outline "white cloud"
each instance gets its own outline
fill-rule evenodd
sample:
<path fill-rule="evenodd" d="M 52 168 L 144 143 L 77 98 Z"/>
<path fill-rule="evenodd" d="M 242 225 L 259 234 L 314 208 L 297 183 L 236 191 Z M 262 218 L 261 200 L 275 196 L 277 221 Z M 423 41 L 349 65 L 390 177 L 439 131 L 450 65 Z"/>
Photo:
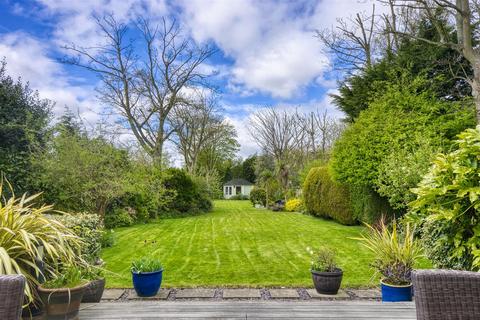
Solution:
<path fill-rule="evenodd" d="M 16 32 L 0 36 L 0 57 L 7 56 L 8 72 L 14 76 L 21 76 L 40 92 L 41 96 L 57 101 L 55 113 L 60 115 L 65 105 L 79 109 L 79 113 L 90 122 L 98 120 L 98 113 L 101 108 L 95 97 L 95 83 L 82 82 L 69 76 L 66 67 L 51 58 L 51 52 L 59 50 L 60 45 L 72 42 L 84 46 L 92 46 L 102 41 L 91 16 L 112 13 L 121 21 L 131 21 L 139 12 L 154 20 L 166 15 L 171 10 L 181 8 L 180 18 L 197 42 L 214 41 L 233 64 L 203 65 L 204 71 L 218 70 L 220 78 L 227 80 L 227 89 L 231 95 L 248 96 L 260 92 L 279 98 L 293 98 L 302 94 L 305 87 L 312 83 L 329 89 L 327 93 L 334 93 L 335 80 L 325 76 L 331 72 L 329 60 L 320 43 L 314 36 L 314 30 L 333 26 L 337 18 L 351 16 L 360 11 L 370 11 L 373 0 L 276 1 L 272 0 L 182 0 L 174 4 L 166 0 L 84 0 L 80 1 L 62 0 L 37 0 L 42 10 L 34 13 L 17 4 L 11 8 L 16 14 L 29 15 L 42 19 L 52 26 L 52 38 L 39 40 L 28 34 Z M 261 106 L 249 104 L 232 107 L 226 107 L 229 121 L 236 127 L 242 147 L 240 153 L 244 157 L 259 151 L 247 130 L 248 115 Z M 330 96 L 326 95 L 301 106 L 302 110 L 312 110 L 316 107 L 325 108 L 335 117 L 342 117 L 341 113 L 332 106 Z M 292 108 L 298 106 L 294 103 L 277 106 L 281 108 Z M 377 4 L 376 10 L 379 14 L 385 11 L 385 7 Z M 235 109 L 241 111 L 236 114 Z"/>
<path fill-rule="evenodd" d="M 292 12 L 297 6 L 291 2 L 240 0 L 226 1 L 206 1 L 198 0 L 190 1 L 184 0 L 182 6 L 184 11 L 183 20 L 189 27 L 195 39 L 201 41 L 213 40 L 226 54 L 234 59 L 234 64 L 231 71 L 230 87 L 236 92 L 246 95 L 251 94 L 257 91 L 269 94 L 275 97 L 288 98 L 298 94 L 301 89 L 321 74 L 328 66 L 328 61 L 322 53 L 321 46 L 318 40 L 313 37 L 313 30 L 308 26 L 309 16 L 293 17 Z"/>
<path fill-rule="evenodd" d="M 256 153 L 260 153 L 260 149 L 252 138 L 248 130 L 248 117 L 241 118 L 229 117 L 227 115 L 226 120 L 235 127 L 235 129 L 237 132 L 237 139 L 240 145 L 239 155 L 243 158 L 245 158 L 251 155 Z"/>
<path fill-rule="evenodd" d="M 93 123 L 99 119 L 97 113 L 100 109 L 99 104 L 95 98 L 94 85 L 72 85 L 73 79 L 64 71 L 64 66 L 49 56 L 49 50 L 46 43 L 21 32 L 16 32 L 0 36 L 0 57 L 5 57 L 7 62 L 7 70 L 8 74 L 15 78 L 21 77 L 24 81 L 28 81 L 33 89 L 38 90 L 41 97 L 50 99 L 57 102 L 53 111 L 55 115 L 63 114 L 65 106 L 71 107 L 74 112 L 78 112 L 85 120 Z"/>
<path fill-rule="evenodd" d="M 79 1 L 63 0 L 36 0 L 43 8 L 41 14 L 49 18 L 52 18 L 57 20 L 54 30 L 54 41 L 60 46 L 69 43 L 74 43 L 81 46 L 94 46 L 102 43 L 103 39 L 98 32 L 98 27 L 92 17 L 95 16 L 101 17 L 106 14 L 113 13 L 118 21 L 129 22 L 136 18 L 137 15 L 144 14 L 154 20 L 166 14 L 167 10 L 166 0 L 83 0 Z"/>

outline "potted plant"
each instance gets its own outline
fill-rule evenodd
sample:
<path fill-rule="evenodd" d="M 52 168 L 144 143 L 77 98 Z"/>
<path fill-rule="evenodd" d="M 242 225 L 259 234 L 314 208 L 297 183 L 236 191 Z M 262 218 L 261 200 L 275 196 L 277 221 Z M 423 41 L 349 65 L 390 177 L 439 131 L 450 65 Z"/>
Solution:
<path fill-rule="evenodd" d="M 105 288 L 105 283 L 106 283 L 104 275 L 104 271 L 101 267 L 95 266 L 89 266 L 85 272 L 85 278 L 89 281 L 86 287 L 85 292 L 82 299 L 82 302 L 92 303 L 96 303 L 100 302 L 102 296 Z"/>
<path fill-rule="evenodd" d="M 84 277 L 81 269 L 74 266 L 69 266 L 64 268 L 60 274 L 54 278 L 38 286 L 38 293 L 46 311 L 47 319 L 78 319 L 79 307 L 88 282 Z"/>
<path fill-rule="evenodd" d="M 363 242 L 364 246 L 374 253 L 375 258 L 372 264 L 377 273 L 381 274 L 381 281 L 382 301 L 395 302 L 412 300 L 412 290 L 411 273 L 414 266 L 421 254 L 421 250 L 419 244 L 414 238 L 413 232 L 407 223 L 401 235 L 397 229 L 397 225 L 395 221 L 392 223 L 391 230 L 382 220 L 378 228 L 366 224 L 369 230 L 368 233 L 357 239 Z"/>
<path fill-rule="evenodd" d="M 42 316 L 41 304 L 36 293 L 38 284 L 43 281 L 43 275 L 56 275 L 55 265 L 63 261 L 77 261 L 81 240 L 69 229 L 59 222 L 48 218 L 46 214 L 52 212 L 53 207 L 49 205 L 36 205 L 35 201 L 41 195 L 15 197 L 12 187 L 7 183 L 0 182 L 0 236 L 2 240 L 0 251 L 4 252 L 0 256 L 0 264 L 6 274 L 22 274 L 26 279 L 24 309 L 23 315 L 29 319 Z M 5 190 L 5 186 L 10 187 L 10 192 Z"/>
<path fill-rule="evenodd" d="M 312 257 L 311 266 L 311 270 L 312 278 L 316 291 L 321 294 L 328 294 L 333 295 L 337 294 L 340 287 L 343 276 L 343 272 L 337 265 L 335 261 L 335 252 L 331 249 L 324 247 L 322 247 L 315 251 L 309 248 L 308 249 Z"/>
<path fill-rule="evenodd" d="M 163 268 L 161 262 L 157 259 L 148 257 L 144 257 L 140 259 L 133 261 L 131 269 L 132 275 L 133 285 L 136 292 L 138 296 L 147 297 L 156 295 L 161 285 L 163 273 Z"/>

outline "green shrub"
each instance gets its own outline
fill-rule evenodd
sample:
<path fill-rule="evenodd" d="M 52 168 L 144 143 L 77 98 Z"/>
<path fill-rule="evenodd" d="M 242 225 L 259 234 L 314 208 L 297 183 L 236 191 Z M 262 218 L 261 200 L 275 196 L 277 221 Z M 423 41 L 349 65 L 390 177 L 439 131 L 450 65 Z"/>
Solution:
<path fill-rule="evenodd" d="M 375 224 L 380 221 L 382 217 L 390 219 L 395 216 L 395 212 L 390 206 L 388 200 L 369 188 L 368 186 L 356 185 L 350 185 L 349 188 L 350 194 L 350 204 L 353 211 L 354 218 L 359 221 L 365 222 L 371 224 Z"/>
<path fill-rule="evenodd" d="M 315 250 L 308 248 L 307 249 L 311 257 L 311 270 L 321 272 L 335 272 L 338 268 L 336 261 L 336 253 L 334 250 L 327 247 L 321 247 Z"/>
<path fill-rule="evenodd" d="M 377 97 L 369 104 L 367 109 L 362 111 L 354 123 L 348 127 L 341 137 L 334 145 L 331 162 L 332 173 L 335 180 L 350 186 L 363 186 L 386 197 L 394 207 L 404 209 L 406 201 L 411 197 L 409 189 L 420 179 L 425 169 L 425 164 L 436 150 L 449 148 L 456 134 L 475 123 L 474 110 L 469 100 L 461 103 L 439 100 L 433 93 L 419 90 L 424 87 L 425 80 L 418 78 L 413 81 L 388 85 L 382 96 Z M 416 160 L 420 163 L 412 165 Z"/>
<path fill-rule="evenodd" d="M 43 153 L 36 156 L 35 161 L 37 177 L 36 178 L 37 188 L 44 191 L 43 196 L 48 203 L 55 203 L 57 209 L 65 211 L 80 212 L 84 211 L 98 213 L 102 218 L 110 202 L 124 193 L 124 176 L 129 164 L 128 153 L 124 150 L 120 150 L 110 143 L 101 138 L 90 139 L 85 133 L 73 133 L 61 131 L 55 137 L 47 150 Z"/>
<path fill-rule="evenodd" d="M 163 185 L 172 196 L 172 201 L 167 205 L 166 209 L 172 213 L 189 213 L 206 212 L 212 209 L 212 202 L 207 196 L 204 190 L 200 190 L 198 185 L 194 181 L 184 170 L 173 168 L 166 169 L 165 177 L 163 181 Z"/>
<path fill-rule="evenodd" d="M 301 212 L 303 209 L 303 205 L 302 200 L 297 198 L 293 198 L 293 199 L 288 200 L 285 205 L 285 211 L 290 212 Z"/>
<path fill-rule="evenodd" d="M 460 134 L 456 145 L 457 149 L 449 154 L 441 154 L 436 157 L 430 170 L 425 176 L 417 188 L 412 191 L 417 195 L 417 199 L 410 204 L 410 211 L 407 217 L 407 221 L 412 221 L 421 228 L 421 237 L 424 243 L 426 254 L 436 267 L 460 269 L 479 271 L 480 267 L 480 160 L 480 126 L 475 129 L 469 129 Z"/>
<path fill-rule="evenodd" d="M 117 208 L 112 211 L 108 212 L 107 213 L 105 217 L 105 227 L 111 229 L 109 228 L 124 227 L 131 226 L 135 221 L 134 217 L 132 217 L 131 212 L 130 212 L 125 208 Z"/>
<path fill-rule="evenodd" d="M 235 195 L 230 197 L 229 200 L 249 200 L 249 196 L 245 195 L 241 195 L 242 194 L 238 195 Z"/>
<path fill-rule="evenodd" d="M 255 187 L 251 190 L 250 195 L 250 201 L 251 201 L 253 205 L 259 204 L 265 206 L 266 206 L 266 193 L 265 189 L 257 187 Z"/>
<path fill-rule="evenodd" d="M 423 137 L 417 136 L 416 148 L 409 147 L 396 150 L 392 148 L 392 152 L 381 162 L 378 171 L 378 177 L 376 183 L 378 187 L 378 193 L 383 196 L 387 197 L 389 203 L 394 209 L 403 210 L 407 209 L 408 203 L 414 200 L 415 196 L 411 191 L 412 188 L 416 187 L 421 180 L 423 175 L 427 172 L 434 157 L 440 150 L 440 148 L 432 146 L 429 140 Z"/>
<path fill-rule="evenodd" d="M 109 207 L 110 211 L 116 208 L 130 208 L 135 210 L 135 222 L 143 222 L 157 217 L 162 213 L 166 211 L 173 198 L 174 194 L 165 188 L 164 181 L 166 174 L 159 168 L 150 164 L 139 161 L 131 162 L 130 168 L 126 174 L 123 185 L 125 192 L 114 200 Z"/>
<path fill-rule="evenodd" d="M 52 215 L 51 218 L 58 221 L 70 229 L 79 237 L 83 240 L 81 248 L 81 253 L 83 258 L 90 263 L 94 263 L 98 262 L 100 258 L 99 254 L 102 246 L 101 241 L 103 234 L 103 225 L 98 214 L 79 213 L 73 214 L 65 213 L 61 215 Z"/>
<path fill-rule="evenodd" d="M 333 181 L 326 167 L 319 167 L 317 168 L 312 168 L 306 178 L 303 188 L 304 203 L 307 212 L 313 215 L 327 218 L 331 218 L 343 224 L 350 225 L 356 222 L 353 211 L 350 204 L 350 194 L 347 187 L 339 183 Z"/>
<path fill-rule="evenodd" d="M 16 80 L 8 75 L 6 68 L 6 61 L 0 59 L 0 171 L 14 186 L 16 195 L 31 191 L 32 183 L 31 178 L 33 170 L 31 158 L 36 149 L 44 148 L 49 138 L 49 123 L 51 120 L 51 111 L 54 105 L 52 101 L 40 99 L 39 93 L 31 89 L 27 83 L 23 84 L 20 79 Z"/>
<path fill-rule="evenodd" d="M 114 246 L 116 242 L 116 237 L 115 233 L 113 229 L 107 229 L 109 230 L 104 230 L 103 234 L 102 232 L 101 242 L 101 246 L 102 248 L 106 248 Z"/>
<path fill-rule="evenodd" d="M 208 170 L 205 168 L 200 168 L 198 174 L 191 176 L 194 182 L 198 187 L 206 196 L 207 198 L 212 199 L 222 199 L 223 197 L 221 178 L 217 170 Z"/>

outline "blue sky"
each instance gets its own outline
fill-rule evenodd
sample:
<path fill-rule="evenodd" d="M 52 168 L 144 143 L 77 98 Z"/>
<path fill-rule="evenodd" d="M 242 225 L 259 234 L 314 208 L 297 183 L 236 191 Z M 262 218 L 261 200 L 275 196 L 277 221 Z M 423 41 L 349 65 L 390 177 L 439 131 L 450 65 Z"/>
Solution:
<path fill-rule="evenodd" d="M 56 101 L 55 114 L 60 115 L 66 106 L 78 112 L 87 122 L 96 123 L 104 107 L 97 101 L 95 90 L 98 81 L 93 75 L 74 67 L 62 64 L 57 60 L 66 53 L 60 48 L 65 44 L 72 43 L 86 46 L 96 44 L 102 41 L 90 16 L 112 13 L 119 19 L 126 22 L 132 21 L 140 14 L 154 21 L 164 16 L 175 16 L 187 34 L 199 43 L 209 42 L 218 48 L 218 53 L 202 66 L 210 70 L 215 70 L 218 74 L 213 81 L 218 84 L 222 93 L 221 101 L 225 109 L 225 116 L 236 126 L 241 146 L 240 155 L 244 157 L 258 150 L 246 130 L 249 114 L 265 106 L 288 108 L 298 107 L 302 112 L 324 107 L 335 117 L 342 116 L 331 104 L 328 94 L 335 92 L 336 81 L 341 76 L 332 70 L 331 59 L 314 36 L 314 30 L 331 27 L 338 18 L 344 18 L 371 8 L 372 0 L 282 0 L 182 0 L 178 1 L 158 0 L 84 0 L 80 1 L 64 0 L 36 0 L 20 1 L 0 0 L 0 57 L 6 57 L 8 72 L 15 77 L 20 76 L 31 83 L 32 88 L 39 90 L 41 96 Z"/>

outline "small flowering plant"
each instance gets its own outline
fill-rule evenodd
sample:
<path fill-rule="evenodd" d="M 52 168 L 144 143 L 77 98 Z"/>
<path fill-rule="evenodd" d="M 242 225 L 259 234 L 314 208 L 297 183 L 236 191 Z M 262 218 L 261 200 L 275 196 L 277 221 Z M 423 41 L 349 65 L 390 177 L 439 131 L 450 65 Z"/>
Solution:
<path fill-rule="evenodd" d="M 318 249 L 314 250 L 308 246 L 307 251 L 311 256 L 311 270 L 321 272 L 333 272 L 339 269 L 335 260 L 335 255 L 336 255 L 335 251 L 329 248 L 325 247 L 321 247 Z"/>

